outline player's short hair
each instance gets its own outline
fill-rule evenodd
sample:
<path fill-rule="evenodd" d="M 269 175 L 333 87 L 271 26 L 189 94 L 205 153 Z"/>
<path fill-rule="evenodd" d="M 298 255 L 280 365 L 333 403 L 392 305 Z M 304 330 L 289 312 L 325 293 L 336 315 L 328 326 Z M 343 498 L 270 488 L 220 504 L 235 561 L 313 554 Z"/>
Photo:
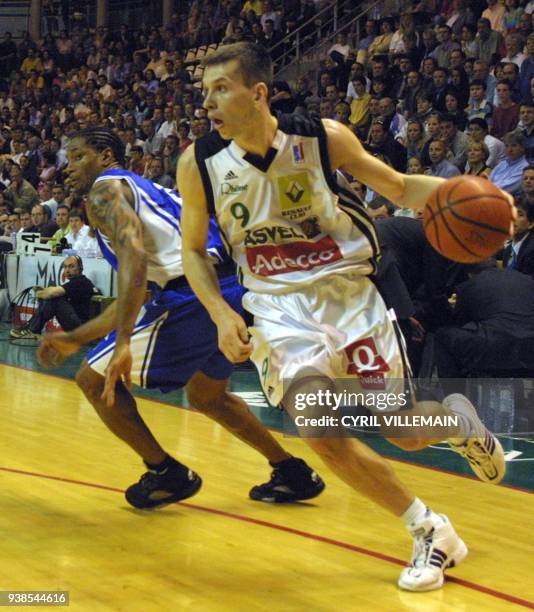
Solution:
<path fill-rule="evenodd" d="M 92 148 L 99 152 L 102 152 L 107 149 L 111 150 L 116 161 L 121 165 L 125 165 L 125 147 L 118 135 L 114 133 L 111 129 L 105 128 L 86 128 L 75 133 L 69 140 L 71 141 L 76 138 L 81 138 Z"/>
<path fill-rule="evenodd" d="M 221 46 L 213 53 L 207 56 L 202 60 L 202 64 L 205 68 L 223 64 L 233 61 L 237 62 L 240 75 L 246 86 L 250 87 L 257 83 L 263 82 L 269 86 L 273 79 L 273 71 L 271 59 L 263 46 L 249 42 L 240 42 Z"/>

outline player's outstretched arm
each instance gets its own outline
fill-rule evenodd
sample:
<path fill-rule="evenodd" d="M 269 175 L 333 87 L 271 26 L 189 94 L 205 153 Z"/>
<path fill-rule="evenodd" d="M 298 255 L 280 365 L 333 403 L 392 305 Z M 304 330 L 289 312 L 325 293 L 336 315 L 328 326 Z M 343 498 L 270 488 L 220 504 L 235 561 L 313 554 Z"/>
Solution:
<path fill-rule="evenodd" d="M 182 219 L 182 255 L 185 274 L 191 287 L 210 315 L 218 330 L 219 348 L 230 361 L 239 362 L 247 359 L 251 351 L 246 324 L 240 315 L 231 308 L 222 296 L 214 266 L 206 250 L 209 226 L 209 217 L 205 192 L 194 154 L 194 145 L 190 145 L 180 158 L 177 169 L 177 185 L 183 200 Z"/>
<path fill-rule="evenodd" d="M 332 170 L 343 169 L 363 183 L 398 206 L 407 208 L 422 209 L 432 194 L 445 179 L 423 175 L 407 175 L 398 172 L 366 151 L 356 136 L 345 126 L 332 120 L 322 120 L 327 134 L 329 156 Z"/>
<path fill-rule="evenodd" d="M 132 361 L 129 347 L 131 334 L 139 311 L 145 299 L 147 276 L 147 257 L 144 249 L 142 225 L 132 206 L 132 195 L 129 189 L 118 180 L 106 180 L 95 184 L 89 194 L 87 212 L 92 226 L 100 230 L 110 238 L 112 247 L 118 259 L 118 296 L 116 302 L 116 343 L 114 353 L 106 370 L 106 381 L 102 397 L 110 407 L 114 403 L 115 385 L 122 377 L 128 386 L 131 384 L 130 373 Z"/>

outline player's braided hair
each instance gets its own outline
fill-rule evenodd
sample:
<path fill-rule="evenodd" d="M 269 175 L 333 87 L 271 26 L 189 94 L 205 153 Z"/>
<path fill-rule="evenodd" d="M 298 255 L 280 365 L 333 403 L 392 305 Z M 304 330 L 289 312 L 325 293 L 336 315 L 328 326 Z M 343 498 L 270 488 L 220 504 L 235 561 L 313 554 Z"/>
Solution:
<path fill-rule="evenodd" d="M 121 165 L 125 165 L 125 149 L 124 145 L 118 136 L 112 130 L 105 128 L 87 128 L 79 131 L 70 138 L 81 138 L 90 146 L 100 152 L 110 148 L 116 161 Z"/>

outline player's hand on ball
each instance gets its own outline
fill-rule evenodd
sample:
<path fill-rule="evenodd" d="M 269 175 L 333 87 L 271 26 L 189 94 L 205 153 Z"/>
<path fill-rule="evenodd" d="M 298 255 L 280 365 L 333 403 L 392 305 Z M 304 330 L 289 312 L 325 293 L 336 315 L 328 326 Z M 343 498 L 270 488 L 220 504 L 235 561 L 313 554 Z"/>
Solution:
<path fill-rule="evenodd" d="M 252 345 L 250 341 L 247 327 L 242 317 L 233 310 L 229 310 L 221 319 L 216 322 L 218 333 L 218 340 L 219 348 L 226 358 L 233 363 L 238 363 L 246 361 L 249 357 L 252 351 Z"/>
<path fill-rule="evenodd" d="M 445 180 L 431 196 L 423 212 L 423 220 L 426 237 L 433 248 L 446 258 L 464 264 L 476 263 L 494 255 L 501 249 L 513 233 L 516 212 L 512 196 L 500 189 L 489 180 L 476 176 L 464 175 Z"/>
<path fill-rule="evenodd" d="M 66 358 L 75 353 L 79 350 L 81 345 L 70 337 L 68 333 L 63 332 L 59 332 L 44 336 L 37 351 L 37 359 L 41 366 L 46 367 L 56 367 L 62 364 Z"/>

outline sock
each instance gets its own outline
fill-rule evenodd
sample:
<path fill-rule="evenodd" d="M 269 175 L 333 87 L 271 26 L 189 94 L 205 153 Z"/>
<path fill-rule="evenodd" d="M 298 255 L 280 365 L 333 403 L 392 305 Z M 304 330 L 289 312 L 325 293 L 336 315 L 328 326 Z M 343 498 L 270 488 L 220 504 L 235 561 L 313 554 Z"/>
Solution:
<path fill-rule="evenodd" d="M 419 523 L 423 521 L 426 515 L 430 510 L 417 496 L 406 510 L 401 516 L 402 520 L 403 520 L 406 527 L 408 528 Z"/>
<path fill-rule="evenodd" d="M 150 464 L 145 461 L 145 465 L 147 466 L 149 470 L 154 471 L 159 474 L 163 474 L 171 467 L 175 469 L 180 467 L 185 472 L 189 469 L 169 455 L 167 455 L 165 459 L 161 463 L 157 464 Z"/>

